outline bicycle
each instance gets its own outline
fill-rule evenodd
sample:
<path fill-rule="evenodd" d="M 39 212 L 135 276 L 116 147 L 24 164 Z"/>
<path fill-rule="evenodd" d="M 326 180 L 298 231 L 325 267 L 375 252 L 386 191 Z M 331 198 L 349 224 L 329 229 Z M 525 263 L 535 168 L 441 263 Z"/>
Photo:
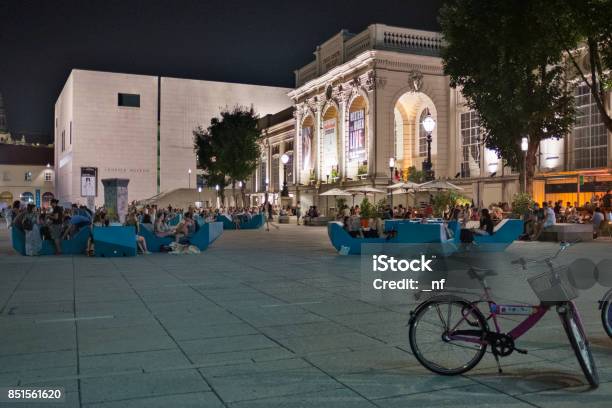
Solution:
<path fill-rule="evenodd" d="M 601 311 L 601 318 L 604 329 L 610 338 L 612 338 L 612 289 L 610 289 L 603 297 L 599 302 L 599 308 Z"/>
<path fill-rule="evenodd" d="M 520 258 L 511 263 L 520 265 L 525 271 L 529 263 L 545 263 L 550 271 L 527 280 L 541 299 L 548 296 L 564 300 L 542 301 L 537 305 L 516 304 L 512 305 L 497 304 L 492 298 L 491 290 L 486 281 L 486 277 L 497 275 L 493 270 L 470 267 L 468 273 L 469 278 L 478 280 L 484 291 L 483 295 L 476 301 L 471 301 L 456 295 L 437 295 L 419 304 L 412 312 L 408 323 L 410 347 L 418 362 L 432 372 L 443 375 L 457 375 L 467 372 L 477 365 L 490 347 L 498 368 L 498 372 L 502 373 L 499 357 L 507 357 L 515 351 L 525 355 L 529 351 L 515 347 L 515 341 L 535 326 L 550 309 L 555 306 L 571 345 L 589 384 L 593 387 L 597 387 L 599 383 L 598 373 L 580 317 L 573 299 L 577 297 L 577 291 L 554 269 L 552 261 L 570 245 L 563 242 L 556 254 L 542 260 L 530 261 Z M 503 315 L 523 315 L 528 316 L 507 333 L 503 333 L 497 317 Z M 486 318 L 478 306 L 482 302 L 489 308 Z M 489 321 L 493 321 L 493 331 L 489 327 Z"/>

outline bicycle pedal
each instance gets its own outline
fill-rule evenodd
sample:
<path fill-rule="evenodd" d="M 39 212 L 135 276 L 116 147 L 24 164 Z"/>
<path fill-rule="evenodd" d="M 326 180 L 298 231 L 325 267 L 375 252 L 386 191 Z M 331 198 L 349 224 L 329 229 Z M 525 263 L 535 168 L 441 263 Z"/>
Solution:
<path fill-rule="evenodd" d="M 521 354 L 528 354 L 528 350 L 516 348 L 514 348 L 515 351 Z"/>

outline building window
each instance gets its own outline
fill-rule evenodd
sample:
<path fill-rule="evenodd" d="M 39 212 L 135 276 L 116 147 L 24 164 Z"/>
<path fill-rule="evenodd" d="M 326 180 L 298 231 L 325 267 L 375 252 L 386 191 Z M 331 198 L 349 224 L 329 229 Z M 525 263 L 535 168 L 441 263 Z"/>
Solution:
<path fill-rule="evenodd" d="M 10 176 L 10 172 L 8 171 L 4 171 L 3 174 L 3 181 L 9 181 L 11 180 Z"/>
<path fill-rule="evenodd" d="M 289 141 L 285 141 L 284 150 L 284 152 L 289 152 L 293 151 L 293 146 L 294 148 L 293 141 L 294 140 L 287 140 Z"/>
<path fill-rule="evenodd" d="M 61 138 L 61 150 L 64 151 L 65 151 L 65 131 L 62 131 Z"/>
<path fill-rule="evenodd" d="M 259 186 L 258 191 L 262 192 L 266 191 L 267 169 L 267 162 L 265 161 L 260 161 L 259 166 Z"/>
<path fill-rule="evenodd" d="M 45 183 L 46 182 L 51 182 L 52 180 L 52 172 L 50 171 L 45 171 L 44 176 Z"/>
<path fill-rule="evenodd" d="M 21 201 L 26 204 L 34 203 L 34 195 L 30 192 L 23 192 L 20 197 L 20 201 Z"/>
<path fill-rule="evenodd" d="M 33 181 L 32 180 L 32 173 L 31 171 L 27 171 L 26 173 L 25 171 L 24 177 L 24 181 L 29 182 Z"/>
<path fill-rule="evenodd" d="M 582 169 L 602 167 L 607 166 L 608 147 L 607 144 L 607 132 L 598 109 L 592 97 L 590 89 L 587 85 L 581 85 L 575 90 L 576 119 L 572 133 L 574 149 L 574 169 Z"/>
<path fill-rule="evenodd" d="M 286 153 L 289 158 L 285 168 L 286 168 L 286 176 L 287 182 L 288 184 L 292 184 L 294 183 L 293 174 L 293 152 L 288 152 Z"/>
<path fill-rule="evenodd" d="M 280 162 L 278 154 L 272 158 L 272 175 L 271 173 L 272 178 L 272 182 L 271 189 L 276 192 L 280 191 L 279 186 L 279 176 Z"/>
<path fill-rule="evenodd" d="M 480 134 L 479 117 L 477 112 L 473 110 L 462 114 L 461 115 L 461 142 L 462 146 L 461 175 L 463 177 L 475 177 L 480 176 L 480 155 L 479 138 Z"/>
<path fill-rule="evenodd" d="M 72 145 L 72 121 L 70 121 L 69 128 L 69 144 Z"/>
<path fill-rule="evenodd" d="M 140 107 L 140 96 L 139 94 L 135 94 L 119 93 L 118 96 L 118 106 L 131 107 Z"/>
<path fill-rule="evenodd" d="M 428 110 L 424 109 L 420 116 L 418 127 L 419 126 L 418 150 L 420 158 L 427 156 L 427 133 L 424 128 L 422 124 L 427 116 Z"/>

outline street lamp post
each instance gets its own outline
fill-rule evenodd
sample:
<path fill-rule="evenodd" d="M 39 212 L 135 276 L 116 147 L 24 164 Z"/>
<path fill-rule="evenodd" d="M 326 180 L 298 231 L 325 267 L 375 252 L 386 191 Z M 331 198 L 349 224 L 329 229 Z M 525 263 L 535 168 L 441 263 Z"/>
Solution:
<path fill-rule="evenodd" d="M 219 199 L 219 190 L 220 188 L 218 184 L 216 185 L 215 186 L 216 194 L 217 208 L 221 207 L 220 206 Z"/>
<path fill-rule="evenodd" d="M 390 184 L 392 184 L 394 180 L 395 161 L 395 157 L 390 157 L 389 160 L 390 180 Z M 390 201 L 391 209 L 393 212 L 393 191 L 390 191 Z"/>
<path fill-rule="evenodd" d="M 201 200 L 201 196 L 202 188 L 201 186 L 198 186 L 198 200 L 200 203 L 200 207 L 202 202 Z"/>
<path fill-rule="evenodd" d="M 427 115 L 423 121 L 422 125 L 424 129 L 427 133 L 427 157 L 422 166 L 426 181 L 432 181 L 435 177 L 434 171 L 432 169 L 431 153 L 432 133 L 436 125 L 436 122 L 431 115 L 428 108 L 427 111 Z"/>
<path fill-rule="evenodd" d="M 288 197 L 289 193 L 287 183 L 287 164 L 289 160 L 289 156 L 286 154 L 281 155 L 281 160 L 283 164 L 283 186 L 281 192 L 281 197 Z"/>
<path fill-rule="evenodd" d="M 523 170 L 524 174 L 523 181 L 523 192 L 526 193 L 527 191 L 527 153 L 529 144 L 528 139 L 527 137 L 523 137 L 521 141 L 521 150 L 522 150 L 524 154 L 523 159 Z"/>
<path fill-rule="evenodd" d="M 191 188 L 191 184 L 190 179 L 191 181 L 191 175 L 192 171 L 190 167 L 188 170 L 188 181 L 189 179 L 188 183 L 189 189 Z"/>

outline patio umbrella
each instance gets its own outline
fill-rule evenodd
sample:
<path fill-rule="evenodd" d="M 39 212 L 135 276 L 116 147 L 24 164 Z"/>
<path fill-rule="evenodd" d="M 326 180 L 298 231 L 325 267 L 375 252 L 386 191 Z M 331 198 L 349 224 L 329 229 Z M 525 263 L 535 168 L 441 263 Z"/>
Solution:
<path fill-rule="evenodd" d="M 412 182 L 408 181 L 410 182 L 401 182 L 391 185 L 387 187 L 389 190 L 395 191 L 406 192 L 409 190 L 414 190 L 414 191 L 418 190 L 421 186 L 420 184 Z"/>
<path fill-rule="evenodd" d="M 460 191 L 464 189 L 451 183 L 445 180 L 431 180 L 433 181 L 426 182 L 420 185 L 419 188 L 421 190 L 453 190 Z"/>
<path fill-rule="evenodd" d="M 326 206 L 327 206 L 326 210 L 329 209 L 328 202 L 328 197 L 331 196 L 335 196 L 333 197 L 340 196 L 348 196 L 353 195 L 349 192 L 345 191 L 338 188 L 333 188 L 323 193 L 319 194 L 319 196 L 326 196 Z"/>
<path fill-rule="evenodd" d="M 353 207 L 354 205 L 354 199 L 356 194 L 363 194 L 364 196 L 377 194 L 386 194 L 386 192 L 385 191 L 368 186 L 362 186 L 360 187 L 356 187 L 347 189 L 346 191 L 350 193 L 353 197 Z"/>

